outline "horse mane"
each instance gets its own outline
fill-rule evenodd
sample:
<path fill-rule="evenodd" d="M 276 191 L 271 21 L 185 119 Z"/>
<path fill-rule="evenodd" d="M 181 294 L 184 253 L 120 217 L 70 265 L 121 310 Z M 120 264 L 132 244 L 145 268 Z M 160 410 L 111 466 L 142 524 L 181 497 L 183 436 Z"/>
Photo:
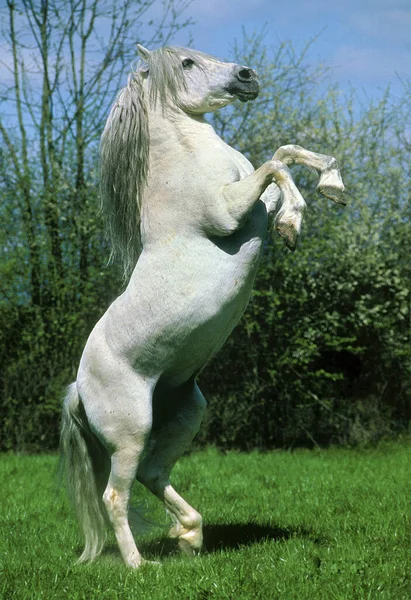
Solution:
<path fill-rule="evenodd" d="M 148 162 L 149 140 L 147 110 L 141 83 L 131 73 L 126 87 L 121 90 L 111 110 L 101 139 L 100 150 L 100 195 L 101 209 L 105 217 L 111 244 L 110 262 L 118 260 L 122 263 L 125 279 L 131 274 L 141 251 L 140 226 L 141 196 L 148 176 Z"/>
<path fill-rule="evenodd" d="M 148 61 L 150 75 L 149 98 L 145 98 L 141 77 L 138 68 L 129 75 L 127 85 L 119 93 L 111 110 L 101 138 L 100 151 L 100 197 L 101 209 L 106 221 L 111 245 L 110 262 L 119 261 L 122 265 L 125 280 L 131 275 L 142 249 L 140 231 L 142 197 L 147 182 L 150 146 L 148 120 L 148 102 L 152 107 L 159 103 L 164 108 L 170 101 L 178 106 L 178 92 L 186 87 L 183 68 L 181 62 L 181 54 L 194 59 L 201 68 L 206 60 L 217 60 L 203 53 L 184 48 L 167 46 L 151 52 Z"/>

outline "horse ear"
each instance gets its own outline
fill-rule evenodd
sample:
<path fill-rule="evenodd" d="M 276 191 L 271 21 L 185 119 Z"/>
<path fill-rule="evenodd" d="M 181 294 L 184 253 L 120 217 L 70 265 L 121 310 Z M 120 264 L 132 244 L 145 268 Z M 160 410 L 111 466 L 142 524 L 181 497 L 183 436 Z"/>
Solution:
<path fill-rule="evenodd" d="M 144 61 L 148 62 L 151 52 L 140 44 L 137 44 L 137 50 L 139 55 Z"/>

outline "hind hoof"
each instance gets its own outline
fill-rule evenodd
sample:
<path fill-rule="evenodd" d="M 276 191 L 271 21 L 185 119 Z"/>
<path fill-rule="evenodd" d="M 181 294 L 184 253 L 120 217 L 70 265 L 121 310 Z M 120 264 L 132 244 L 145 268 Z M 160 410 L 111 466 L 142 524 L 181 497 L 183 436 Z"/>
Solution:
<path fill-rule="evenodd" d="M 178 538 L 179 547 L 183 554 L 189 557 L 195 557 L 200 553 L 202 546 L 203 540 L 202 527 L 201 525 L 188 530 L 180 526 L 178 528 L 174 527 L 170 532 L 170 537 Z"/>

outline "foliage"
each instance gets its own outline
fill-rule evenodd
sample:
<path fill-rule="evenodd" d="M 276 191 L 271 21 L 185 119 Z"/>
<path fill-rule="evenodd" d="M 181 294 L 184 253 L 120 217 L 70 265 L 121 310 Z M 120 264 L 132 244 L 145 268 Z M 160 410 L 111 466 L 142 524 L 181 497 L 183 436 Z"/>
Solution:
<path fill-rule="evenodd" d="M 76 600 L 91 598 L 118 600 L 140 597 L 161 600 L 180 598 L 256 599 L 297 598 L 340 599 L 376 598 L 395 600 L 409 599 L 411 592 L 409 565 L 410 547 L 409 480 L 410 444 L 383 444 L 372 451 L 333 450 L 284 452 L 219 453 L 213 449 L 183 458 L 174 469 L 174 484 L 188 501 L 202 512 L 204 520 L 205 548 L 200 556 L 192 560 L 179 554 L 175 540 L 167 540 L 161 526 L 143 536 L 137 534 L 138 543 L 145 558 L 160 561 L 161 566 L 147 565 L 137 572 L 130 571 L 123 564 L 113 539 L 104 554 L 92 565 L 75 565 L 81 551 L 80 534 L 64 499 L 56 493 L 53 476 L 57 461 L 55 456 L 0 455 L 1 501 L 0 576 L 0 598 L 26 600 L 70 598 Z M 160 524 L 165 523 L 164 512 L 160 502 L 136 483 L 132 502 L 140 504 L 144 500 L 152 518 Z"/>

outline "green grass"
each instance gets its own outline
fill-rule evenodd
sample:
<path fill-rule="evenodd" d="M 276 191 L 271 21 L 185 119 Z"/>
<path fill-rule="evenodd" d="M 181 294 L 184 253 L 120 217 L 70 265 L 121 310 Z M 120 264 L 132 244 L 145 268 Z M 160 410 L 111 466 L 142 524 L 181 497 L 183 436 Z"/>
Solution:
<path fill-rule="evenodd" d="M 81 539 L 63 494 L 56 491 L 57 456 L 0 456 L 0 597 L 6 599 L 84 599 L 129 600 L 134 598 L 167 599 L 323 599 L 389 598 L 394 600 L 411 599 L 411 509 L 411 443 L 403 442 L 365 451 L 341 450 L 221 454 L 212 449 L 182 458 L 174 470 L 175 487 L 203 514 L 205 525 L 205 549 L 201 556 L 191 559 L 179 555 L 173 541 L 167 540 L 161 527 L 142 537 L 136 536 L 144 557 L 161 561 L 162 566 L 146 565 L 136 573 L 123 566 L 114 542 L 110 540 L 107 551 L 92 565 L 75 565 L 81 549 Z M 133 498 L 135 503 L 142 501 L 153 510 L 153 518 L 165 526 L 166 520 L 160 504 L 136 484 Z"/>

